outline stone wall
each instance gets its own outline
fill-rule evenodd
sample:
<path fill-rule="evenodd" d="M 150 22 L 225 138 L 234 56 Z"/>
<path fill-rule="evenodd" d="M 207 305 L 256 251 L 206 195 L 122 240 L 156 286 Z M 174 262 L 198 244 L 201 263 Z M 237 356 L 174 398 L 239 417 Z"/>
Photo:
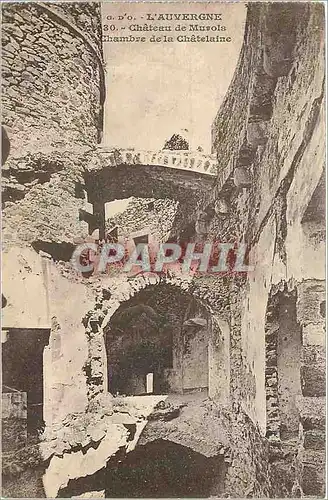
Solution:
<path fill-rule="evenodd" d="M 214 216 L 207 224 L 208 237 L 248 242 L 250 250 L 250 262 L 256 266 L 239 293 L 240 303 L 233 315 L 233 321 L 240 321 L 241 337 L 235 336 L 232 329 L 232 340 L 240 347 L 241 368 L 237 377 L 240 381 L 239 393 L 244 410 L 261 429 L 261 433 L 279 441 L 270 447 L 272 466 L 270 471 L 273 489 L 277 487 L 277 479 L 282 473 L 285 479 L 274 493 L 283 496 L 290 494 L 323 494 L 321 423 L 309 427 L 316 438 L 307 440 L 312 451 L 304 451 L 303 436 L 298 432 L 304 405 L 308 415 L 312 403 L 314 413 L 325 394 L 323 359 L 323 318 L 320 314 L 320 292 L 325 273 L 323 264 L 324 218 L 322 206 L 325 194 L 318 195 L 324 168 L 324 56 L 323 5 L 273 5 L 249 6 L 245 38 L 250 43 L 244 47 L 236 74 L 225 102 L 213 125 L 213 147 L 219 158 L 224 158 L 219 139 L 221 133 L 220 120 L 224 117 L 228 99 L 234 97 L 244 111 L 229 126 L 240 130 L 231 149 L 236 151 L 227 162 L 234 165 L 226 169 L 230 176 L 222 187 L 222 178 L 218 177 L 217 184 L 220 192 L 215 192 L 212 205 L 205 199 L 199 210 L 213 208 Z M 270 323 L 270 295 L 283 291 L 286 286 L 289 294 L 297 294 L 297 309 L 294 313 L 295 328 L 285 328 L 282 313 L 278 322 Z M 290 422 L 290 410 L 284 423 L 284 382 L 292 390 L 295 440 L 291 443 L 284 434 Z M 248 67 L 252 67 L 248 90 L 242 95 L 238 81 Z M 306 316 L 308 309 L 302 299 L 304 289 L 309 291 L 306 301 L 312 305 L 308 327 L 301 318 L 303 309 Z M 224 201 L 228 210 L 215 212 L 215 200 Z M 291 359 L 278 360 L 281 353 L 289 351 Z M 304 347 L 307 335 L 312 343 L 322 345 Z M 296 391 L 290 387 L 289 379 L 294 385 L 297 378 L 300 383 Z M 315 477 L 311 487 L 309 479 L 311 470 Z M 223 135 L 223 147 L 228 147 L 228 140 Z M 231 363 L 239 350 L 235 347 L 232 356 Z M 290 378 L 288 373 L 289 368 L 296 373 Z M 287 343 L 282 352 L 279 342 Z M 280 340 L 275 336 L 279 330 L 282 336 Z M 239 146 L 241 140 L 245 141 L 244 147 Z M 267 346 L 265 342 L 265 330 L 267 330 Z"/>
<path fill-rule="evenodd" d="M 224 493 L 233 497 L 323 495 L 324 429 L 324 369 L 323 266 L 314 263 L 322 258 L 324 231 L 320 200 L 324 155 L 323 86 L 323 9 L 321 4 L 251 4 L 248 9 L 244 43 L 234 79 L 213 125 L 213 149 L 221 167 L 213 186 L 209 183 L 196 211 L 186 210 L 196 204 L 180 178 L 177 188 L 182 201 L 175 215 L 172 233 L 177 238 L 227 242 L 246 241 L 250 248 L 249 258 L 255 269 L 249 275 L 185 276 L 177 274 L 115 277 L 98 275 L 85 278 L 73 270 L 68 262 L 74 243 L 87 237 L 89 228 L 79 215 L 87 203 L 85 192 L 91 183 L 96 196 L 102 177 L 95 182 L 94 174 L 103 170 L 108 186 L 114 173 L 120 196 L 135 187 L 127 172 L 104 164 L 94 149 L 101 132 L 102 82 L 98 36 L 100 19 L 97 3 L 68 5 L 9 5 L 5 6 L 5 118 L 13 145 L 4 171 L 5 183 L 4 235 L 9 254 L 13 250 L 15 265 L 12 274 L 19 274 L 22 282 L 32 274 L 37 275 L 35 288 L 42 298 L 39 312 L 29 300 L 12 325 L 10 317 L 7 328 L 25 327 L 19 323 L 30 319 L 51 330 L 49 344 L 44 353 L 45 405 L 46 429 L 40 455 L 34 461 L 44 474 L 43 482 L 47 496 L 56 496 L 74 481 L 87 480 L 112 464 L 111 460 L 120 450 L 124 455 L 138 446 L 141 432 L 149 425 L 148 441 L 167 438 L 206 456 L 223 455 L 226 468 Z M 170 285 L 189 293 L 209 312 L 215 334 L 210 343 L 209 375 L 219 379 L 208 386 L 212 400 L 170 403 L 159 398 L 135 408 L 135 403 L 115 400 L 106 390 L 107 363 L 104 334 L 106 326 L 121 305 L 147 287 Z M 285 361 L 276 328 L 280 329 L 289 353 L 298 358 L 290 368 L 300 379 L 300 391 L 293 389 L 293 436 L 283 436 L 282 420 L 286 417 L 286 405 L 280 407 L 283 377 L 278 378 Z M 271 308 L 280 292 L 290 294 L 297 313 L 291 334 L 287 320 L 270 323 Z M 44 75 L 24 76 L 24 85 L 17 85 L 22 72 L 45 65 Z M 131 212 L 118 217 L 127 232 L 132 229 Z M 150 199 L 151 185 L 138 184 L 138 194 Z M 152 182 L 161 193 L 161 176 L 153 172 Z M 165 210 L 176 208 L 176 202 L 157 202 Z M 39 105 L 37 116 L 30 110 L 35 98 Z M 89 28 L 87 38 L 80 37 L 85 22 Z M 16 303 L 14 291 L 9 292 L 9 306 Z M 48 78 L 56 71 L 56 75 L 48 93 Z M 23 112 L 17 98 L 27 101 Z M 7 477 L 19 477 L 19 468 Z M 53 36 L 53 45 L 43 38 Z M 167 226 L 158 231 L 164 236 Z M 65 78 L 58 78 L 65 69 Z"/>
<path fill-rule="evenodd" d="M 37 240 L 58 241 L 72 241 L 76 236 L 87 235 L 87 225 L 79 220 L 79 209 L 84 208 L 83 189 L 83 168 L 91 159 L 83 155 L 87 151 L 93 149 L 101 139 L 103 107 L 105 95 L 101 39 L 99 35 L 101 29 L 100 8 L 98 4 L 70 4 L 64 8 L 60 5 L 37 3 L 32 5 L 10 4 L 3 7 L 2 33 L 3 123 L 6 128 L 10 143 L 10 154 L 3 168 L 2 199 L 4 206 L 4 239 L 6 245 L 31 243 Z"/>
<path fill-rule="evenodd" d="M 299 453 L 299 459 L 301 463 L 301 477 L 300 481 L 303 492 L 308 495 L 325 495 L 325 489 L 325 435 L 324 426 L 320 419 L 320 408 L 325 405 L 326 393 L 326 364 L 325 341 L 325 306 L 326 294 L 324 281 L 314 280 L 306 280 L 298 285 L 297 318 L 302 330 L 302 342 L 300 362 L 300 371 L 302 395 L 299 399 L 299 404 L 301 416 L 301 428 L 300 432 L 301 446 Z M 307 416 L 308 420 L 304 419 L 303 410 L 307 407 Z M 313 421 L 309 424 L 310 416 Z"/>
<path fill-rule="evenodd" d="M 64 262 L 70 258 L 75 238 L 89 234 L 87 224 L 79 220 L 79 211 L 86 203 L 83 192 L 83 168 L 90 160 L 84 153 L 96 147 L 101 138 L 104 95 L 100 8 L 99 4 L 73 3 L 64 6 L 44 3 L 23 5 L 16 3 L 2 6 L 2 66 L 3 72 L 2 117 L 10 142 L 10 153 L 2 169 L 4 262 L 3 291 L 4 298 L 3 324 L 11 332 L 24 328 L 45 329 L 50 333 L 49 345 L 44 349 L 43 376 L 45 393 L 43 417 L 51 435 L 57 421 L 61 422 L 68 412 L 84 411 L 86 404 L 86 380 L 82 369 L 87 357 L 85 336 L 79 338 L 81 319 L 89 308 L 85 285 L 79 285 L 74 276 L 68 281 L 65 276 L 65 270 L 51 260 Z M 40 454 L 39 438 L 28 439 L 24 446 L 3 456 L 3 493 L 7 496 L 44 497 L 42 478 L 46 464 Z M 75 296 L 78 304 L 73 312 L 70 300 Z M 10 432 L 16 433 L 7 426 L 6 440 L 10 442 Z"/>
<path fill-rule="evenodd" d="M 119 238 L 130 239 L 136 231 L 143 231 L 151 236 L 152 240 L 156 240 L 158 243 L 167 241 L 174 222 L 178 206 L 178 202 L 168 199 L 162 200 L 158 200 L 151 198 L 132 198 L 124 212 L 108 219 L 106 223 L 106 229 L 108 230 L 117 225 Z"/>
<path fill-rule="evenodd" d="M 268 446 L 262 440 L 258 429 L 238 404 L 238 397 L 234 393 L 232 402 L 215 394 L 214 399 L 223 404 L 219 405 L 205 397 L 194 400 L 191 394 L 191 399 L 171 400 L 169 396 L 158 396 L 154 405 L 138 411 L 138 396 L 121 401 L 106 395 L 106 372 L 107 368 L 104 339 L 104 333 L 110 320 L 131 297 L 138 301 L 138 294 L 149 292 L 155 301 L 156 295 L 150 291 L 156 287 L 174 286 L 184 292 L 192 293 L 211 313 L 220 311 L 220 320 L 225 317 L 224 306 L 221 293 L 224 289 L 223 283 L 212 281 L 211 294 L 205 279 L 194 282 L 190 276 L 169 275 L 160 277 L 156 275 L 142 276 L 131 279 L 121 277 L 117 279 L 103 277 L 93 305 L 83 319 L 88 347 L 88 357 L 85 365 L 86 381 L 88 389 L 87 414 L 76 412 L 56 422 L 42 449 L 44 456 L 51 460 L 44 478 L 47 494 L 56 495 L 58 490 L 86 478 L 92 485 L 105 464 L 107 468 L 115 467 L 115 455 L 120 449 L 123 454 L 133 450 L 135 446 L 142 446 L 147 442 L 163 438 L 168 441 L 177 442 L 207 456 L 215 455 L 221 447 L 228 467 L 224 486 L 225 493 L 241 497 L 248 493 L 257 496 L 268 495 L 271 486 L 268 470 Z M 86 431 L 76 434 L 73 428 L 85 420 Z M 130 436 L 124 432 L 124 428 L 133 429 L 135 425 L 136 431 Z M 238 383 L 234 372 L 232 387 Z M 85 456 L 83 468 L 81 464 L 81 453 Z M 95 442 L 101 443 L 95 452 Z M 144 438 L 138 441 L 142 430 Z M 222 341 L 221 349 L 227 349 Z M 235 370 L 235 358 L 231 363 Z M 224 360 L 224 351 L 219 357 Z M 165 404 L 159 401 L 168 398 Z M 201 440 L 197 437 L 199 433 L 203 436 Z"/>
<path fill-rule="evenodd" d="M 263 332 L 265 327 L 265 313 L 271 286 L 290 279 L 299 280 L 324 276 L 323 265 L 314 267 L 314 256 L 320 255 L 323 223 L 320 218 L 316 223 L 317 246 L 310 245 L 304 226 L 304 215 L 320 181 L 324 166 L 324 123 L 322 117 L 324 68 L 323 46 L 324 40 L 322 5 L 288 5 L 282 7 L 277 5 L 249 6 L 244 41 L 237 70 L 224 102 L 213 124 L 213 148 L 223 165 L 214 190 L 199 206 L 199 212 L 207 213 L 206 232 L 201 238 L 223 241 L 246 241 L 250 248 L 250 262 L 256 266 L 239 294 L 242 303 L 241 343 L 244 381 L 248 383 L 244 388 L 245 406 L 265 432 L 265 414 L 263 402 L 265 398 L 265 345 Z M 317 160 L 315 166 L 309 164 L 314 156 Z M 285 42 L 275 44 L 280 35 Z M 242 111 L 233 112 L 235 105 Z M 233 118 L 227 121 L 229 112 Z"/>
<path fill-rule="evenodd" d="M 3 120 L 7 129 L 12 148 L 12 152 L 15 157 L 24 157 L 29 152 L 61 150 L 77 147 L 91 148 L 99 139 L 101 128 L 102 105 L 104 100 L 103 71 L 101 53 L 100 22 L 100 12 L 98 4 L 87 5 L 87 11 L 78 4 L 69 4 L 69 9 L 45 3 L 25 5 L 14 4 L 3 7 Z M 94 26 L 86 26 L 85 19 Z"/>

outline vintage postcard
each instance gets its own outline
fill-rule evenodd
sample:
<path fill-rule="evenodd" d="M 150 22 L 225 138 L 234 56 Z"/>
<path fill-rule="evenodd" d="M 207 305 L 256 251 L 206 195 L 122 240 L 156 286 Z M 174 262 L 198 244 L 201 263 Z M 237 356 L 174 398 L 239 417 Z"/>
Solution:
<path fill-rule="evenodd" d="M 322 498 L 326 495 L 325 212 L 326 92 L 325 74 L 325 1 L 222 2 L 8 1 L 2 5 L 2 498 Z"/>

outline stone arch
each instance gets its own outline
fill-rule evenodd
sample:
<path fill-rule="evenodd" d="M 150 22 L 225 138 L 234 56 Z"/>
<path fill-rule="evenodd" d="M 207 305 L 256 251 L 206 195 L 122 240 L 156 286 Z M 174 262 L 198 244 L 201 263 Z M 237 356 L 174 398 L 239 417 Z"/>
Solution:
<path fill-rule="evenodd" d="M 193 155 L 177 152 L 160 153 L 156 152 L 141 152 L 125 150 L 117 150 L 108 153 L 104 150 L 99 152 L 100 167 L 95 170 L 87 170 L 84 175 L 84 182 L 88 201 L 93 207 L 93 214 L 82 213 L 81 215 L 89 224 L 89 228 L 98 228 L 100 233 L 100 239 L 104 239 L 105 213 L 105 204 L 114 201 L 132 197 L 136 198 L 167 199 L 177 202 L 182 205 L 186 205 L 192 199 L 199 199 L 212 188 L 215 176 L 216 160 L 213 156 L 197 153 Z M 113 168 L 115 168 L 115 176 L 113 176 Z M 93 232 L 89 229 L 90 234 Z"/>
<path fill-rule="evenodd" d="M 177 288 L 193 297 L 194 284 L 191 276 L 169 273 L 165 275 L 159 275 L 152 273 L 148 273 L 137 276 L 132 279 L 121 277 L 116 283 L 112 280 L 99 291 L 94 310 L 89 312 L 85 319 L 86 334 L 88 338 L 89 354 L 85 367 L 87 379 L 89 401 L 108 391 L 107 376 L 107 359 L 105 341 L 106 328 L 113 316 L 120 306 L 128 301 L 147 288 L 159 285 L 168 285 Z M 208 350 L 210 356 L 208 370 L 213 379 L 219 377 L 221 383 L 209 383 L 208 388 L 210 392 L 210 396 L 218 400 L 226 400 L 229 393 L 229 343 L 230 345 L 228 326 L 216 317 L 213 309 L 210 303 L 204 299 L 198 298 L 196 293 L 195 298 L 207 313 L 210 319 L 210 332 Z"/>
<path fill-rule="evenodd" d="M 199 191 L 204 193 L 210 189 L 213 183 L 213 176 L 205 173 L 199 173 L 190 169 L 176 169 L 174 170 L 164 166 L 144 165 L 133 165 L 126 163 L 116 167 L 115 172 L 115 178 L 113 178 L 112 167 L 104 167 L 95 171 L 90 171 L 85 173 L 85 183 L 89 201 L 93 204 L 109 202 L 118 199 L 126 198 L 132 196 L 138 198 L 167 198 L 182 201 L 186 198 L 186 190 L 190 194 L 196 195 Z"/>
<path fill-rule="evenodd" d="M 161 275 L 153 273 L 144 273 L 137 276 L 133 279 L 120 280 L 118 283 L 110 286 L 110 293 L 111 295 L 107 303 L 108 311 L 104 319 L 104 323 L 108 322 L 111 317 L 118 308 L 121 303 L 133 297 L 146 287 L 155 285 L 164 284 L 177 287 L 186 292 L 190 291 L 192 283 L 192 277 L 186 275 L 169 273 L 164 275 Z M 206 306 L 211 310 L 210 309 L 209 305 Z"/>

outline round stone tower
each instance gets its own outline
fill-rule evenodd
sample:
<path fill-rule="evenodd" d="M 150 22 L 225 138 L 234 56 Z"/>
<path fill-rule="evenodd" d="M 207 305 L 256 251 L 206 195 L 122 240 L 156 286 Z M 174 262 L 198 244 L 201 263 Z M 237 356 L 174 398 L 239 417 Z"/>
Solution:
<path fill-rule="evenodd" d="M 8 4 L 3 6 L 2 66 L 3 70 L 3 123 L 7 130 L 11 146 L 11 156 L 20 158 L 28 153 L 43 152 L 55 150 L 89 148 L 98 143 L 101 139 L 104 95 L 105 95 L 101 40 L 101 20 L 99 3 L 75 3 L 55 4 L 34 2 L 25 4 Z"/>

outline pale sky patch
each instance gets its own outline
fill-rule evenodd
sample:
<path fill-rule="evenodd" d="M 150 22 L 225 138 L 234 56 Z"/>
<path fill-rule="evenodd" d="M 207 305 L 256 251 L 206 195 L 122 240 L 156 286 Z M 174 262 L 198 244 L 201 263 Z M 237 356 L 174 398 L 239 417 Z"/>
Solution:
<path fill-rule="evenodd" d="M 204 33 L 213 36 L 217 34 L 232 36 L 232 42 L 228 43 L 123 43 L 104 43 L 104 54 L 106 66 L 106 79 L 107 97 L 105 105 L 105 127 L 103 145 L 110 147 L 133 147 L 137 149 L 156 150 L 161 149 L 168 138 L 184 129 L 189 131 L 187 138 L 193 151 L 200 145 L 208 153 L 211 149 L 211 125 L 228 88 L 238 60 L 243 38 L 246 9 L 245 4 L 235 3 L 104 3 L 102 7 L 104 23 L 107 15 L 116 16 L 126 12 L 138 18 L 148 12 L 222 13 L 222 22 L 211 23 L 227 25 L 227 32 L 214 32 Z M 147 21 L 139 19 L 138 24 L 143 24 Z M 136 32 L 136 36 L 150 33 Z"/>

